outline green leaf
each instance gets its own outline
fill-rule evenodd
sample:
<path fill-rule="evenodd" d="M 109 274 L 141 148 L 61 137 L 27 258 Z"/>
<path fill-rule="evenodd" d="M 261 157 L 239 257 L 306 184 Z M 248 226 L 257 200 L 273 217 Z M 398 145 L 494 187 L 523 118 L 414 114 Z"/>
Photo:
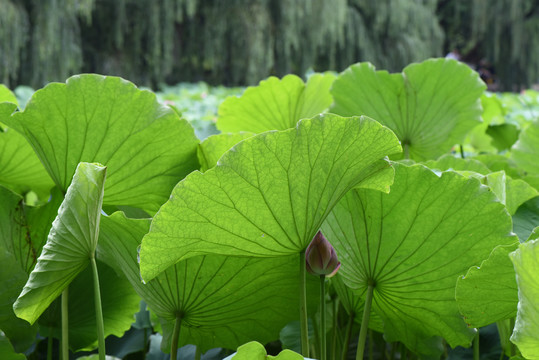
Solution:
<path fill-rule="evenodd" d="M 539 197 L 534 197 L 521 205 L 517 210 L 513 216 L 513 230 L 518 236 L 521 242 L 526 241 L 532 232 L 536 227 L 539 223 Z"/>
<path fill-rule="evenodd" d="M 2 285 L 2 290 L 0 293 L 0 329 L 4 332 L 18 352 L 23 352 L 27 350 L 36 339 L 37 330 L 37 326 L 31 326 L 25 321 L 16 317 L 13 311 L 13 305 L 24 285 L 28 277 L 26 273 L 16 261 L 12 255 L 0 248 L 0 281 Z M 0 350 L 0 354 L 3 354 Z"/>
<path fill-rule="evenodd" d="M 524 358 L 533 359 L 537 359 L 537 354 L 539 354 L 539 305 L 537 301 L 539 298 L 539 279 L 537 275 L 539 272 L 539 240 L 532 240 L 520 245 L 518 249 L 509 255 L 514 265 L 517 276 L 518 294 L 519 299 L 517 316 L 513 333 L 510 340 L 517 345 Z"/>
<path fill-rule="evenodd" d="M 2 359 L 5 360 L 26 360 L 26 356 L 24 354 L 16 353 L 13 348 L 9 341 L 5 336 L 1 335 L 0 336 L 0 354 L 2 354 Z"/>
<path fill-rule="evenodd" d="M 231 133 L 214 135 L 210 136 L 200 143 L 198 149 L 197 154 L 201 167 L 200 171 L 204 172 L 209 169 L 215 166 L 222 155 L 237 143 L 254 135 L 254 133 L 244 132 L 238 133 Z"/>
<path fill-rule="evenodd" d="M 528 174 L 539 175 L 539 161 L 536 160 L 539 158 L 539 122 L 533 122 L 519 134 L 519 139 L 513 147 L 511 153 L 511 160 L 513 160 L 517 166 L 523 170 Z"/>
<path fill-rule="evenodd" d="M 127 205 L 142 208 L 153 213 L 168 197 L 173 186 L 188 173 L 198 167 L 196 156 L 196 147 L 198 143 L 191 126 L 167 107 L 158 103 L 153 93 L 139 90 L 132 84 L 120 78 L 95 75 L 78 75 L 68 79 L 65 84 L 52 83 L 35 93 L 24 111 L 5 119 L 5 123 L 23 134 L 33 147 L 56 184 L 65 191 L 69 185 L 79 162 L 100 162 L 109 168 L 105 192 L 104 205 Z"/>
<path fill-rule="evenodd" d="M 136 290 L 148 305 L 152 312 L 161 318 L 164 333 L 163 346 L 170 349 L 170 336 L 172 332 L 173 322 L 178 314 L 183 314 L 180 335 L 180 345 L 193 343 L 200 347 L 203 352 L 214 347 L 234 348 L 247 341 L 254 339 L 265 343 L 278 338 L 279 331 L 286 324 L 297 317 L 299 303 L 296 295 L 299 291 L 299 276 L 290 276 L 299 273 L 298 257 L 293 255 L 284 257 L 267 259 L 253 258 L 235 258 L 217 255 L 194 257 L 171 266 L 164 272 L 146 284 L 141 283 L 137 259 L 137 249 L 144 234 L 148 231 L 150 221 L 129 219 L 121 213 L 116 213 L 111 216 L 102 218 L 98 252 L 98 258 L 120 268 Z M 308 282 L 308 290 L 311 308 L 318 300 L 318 279 L 312 277 Z"/>
<path fill-rule="evenodd" d="M 502 124 L 498 125 L 489 125 L 485 133 L 492 138 L 492 144 L 500 151 L 504 151 L 510 149 L 513 144 L 518 140 L 520 130 L 516 125 L 510 124 Z"/>
<path fill-rule="evenodd" d="M 400 151 L 400 145 L 392 132 L 371 119 L 365 117 L 343 118 L 330 113 L 300 122 L 296 128 L 285 131 L 264 133 L 244 140 L 225 154 L 218 165 L 204 173 L 194 172 L 176 186 L 169 200 L 154 218 L 150 232 L 143 240 L 141 252 L 141 275 L 148 281 L 176 262 L 196 255 L 211 254 L 270 257 L 297 254 L 306 249 L 330 210 L 349 189 L 355 186 L 374 188 L 387 191 L 393 175 L 392 170 L 383 157 Z"/>
<path fill-rule="evenodd" d="M 386 340 L 391 341 L 401 341 L 414 352 L 435 354 L 438 350 L 429 345 L 434 336 L 443 336 L 452 347 L 459 345 L 468 346 L 473 336 L 460 316 L 455 299 L 456 278 L 487 257 L 496 245 L 515 243 L 516 239 L 511 233 L 511 219 L 503 205 L 495 200 L 494 195 L 476 179 L 464 177 L 454 172 L 445 172 L 438 176 L 424 166 L 416 165 L 411 167 L 395 164 L 395 181 L 388 195 L 369 190 L 354 190 L 349 192 L 333 210 L 321 229 L 336 250 L 342 265 L 339 271 L 347 285 L 364 298 L 369 283 L 375 284 L 372 310 L 383 318 Z"/>
<path fill-rule="evenodd" d="M 444 171 L 450 170 L 461 171 L 469 171 L 484 175 L 491 173 L 491 171 L 486 165 L 479 161 L 472 158 L 465 158 L 467 159 L 458 158 L 449 154 L 441 156 L 438 160 L 430 160 L 423 163 L 429 168 Z"/>
<path fill-rule="evenodd" d="M 506 189 L 506 206 L 510 214 L 514 215 L 520 206 L 529 200 L 539 196 L 539 191 L 533 187 L 525 181 L 520 179 L 515 179 L 507 178 Z"/>
<path fill-rule="evenodd" d="M 97 164 L 79 163 L 71 184 L 68 189 L 64 200 L 53 223 L 48 239 L 33 271 L 18 299 L 13 306 L 16 315 L 32 324 L 50 304 L 88 264 L 96 249 L 99 230 L 99 224 L 106 168 Z"/>
<path fill-rule="evenodd" d="M 306 84 L 297 75 L 288 75 L 280 79 L 273 77 L 264 80 L 256 87 L 249 87 L 241 97 L 229 97 L 219 106 L 217 126 L 222 132 L 233 132 L 246 131 L 258 133 L 270 130 L 283 130 L 294 127 L 300 119 L 310 118 L 323 112 L 331 105 L 332 101 L 329 89 L 335 78 L 335 74 L 329 73 L 311 75 Z"/>
<path fill-rule="evenodd" d="M 140 298 L 123 274 L 119 275 L 110 267 L 99 261 L 97 265 L 100 279 L 100 289 L 104 324 L 105 338 L 112 334 L 120 338 L 130 328 L 135 319 L 134 315 L 139 309 Z M 69 321 L 69 339 L 70 347 L 73 351 L 94 350 L 97 346 L 96 319 L 95 315 L 94 290 L 93 286 L 88 286 L 93 282 L 91 267 L 87 267 L 69 284 L 69 301 L 68 305 Z M 52 336 L 61 339 L 61 308 L 60 299 L 57 299 L 39 319 L 40 334 L 44 336 Z"/>
<path fill-rule="evenodd" d="M 48 219 L 49 210 L 56 212 L 57 208 L 53 202 L 39 208 L 29 208 L 24 206 L 22 197 L 5 188 L 0 186 L 0 265 L 0 280 L 2 287 L 0 294 L 0 327 L 9 338 L 17 351 L 21 352 L 26 351 L 36 339 L 37 326 L 31 326 L 25 321 L 16 317 L 13 308 L 13 304 L 23 288 L 28 278 L 28 274 L 34 265 L 41 250 L 42 244 L 41 240 L 46 238 L 46 234 L 40 234 L 39 220 Z"/>
<path fill-rule="evenodd" d="M 521 177 L 519 171 L 516 167 L 514 163 L 507 157 L 502 155 L 494 154 L 483 154 L 479 155 L 475 155 L 472 159 L 477 160 L 481 162 L 487 166 L 492 172 L 499 171 L 504 171 L 513 178 L 517 179 Z"/>
<path fill-rule="evenodd" d="M 458 171 L 462 174 L 470 176 L 475 176 L 486 185 L 490 186 L 502 203 L 506 205 L 508 211 L 512 216 L 517 211 L 518 207 L 527 201 L 539 195 L 539 192 L 525 181 L 520 179 L 513 179 L 505 175 L 505 170 L 498 168 L 493 173 L 486 165 L 480 161 L 472 158 L 461 159 L 450 155 L 445 155 L 435 161 L 432 160 L 424 162 L 429 168 L 443 171 L 450 170 Z M 483 175 L 483 177 L 473 174 L 475 173 Z"/>
<path fill-rule="evenodd" d="M 390 74 L 386 71 L 376 71 L 371 63 L 359 63 L 348 67 L 335 81 L 331 90 L 335 102 L 330 111 L 343 116 L 364 115 L 371 117 L 392 129 L 400 140 L 409 157 L 416 160 L 434 159 L 447 152 L 455 145 L 462 142 L 467 132 L 481 122 L 481 108 L 480 97 L 486 87 L 477 74 L 465 64 L 450 59 L 431 59 L 421 63 L 408 65 L 401 73 Z"/>
<path fill-rule="evenodd" d="M 480 267 L 475 266 L 470 268 L 465 276 L 461 277 L 457 280 L 456 293 L 456 298 L 459 309 L 467 324 L 471 327 L 479 328 L 493 323 L 514 317 L 516 315 L 518 300 L 517 286 L 516 282 L 514 269 L 508 254 L 513 251 L 518 247 L 518 243 L 506 246 L 497 246 L 486 260 L 481 263 Z"/>
<path fill-rule="evenodd" d="M 18 193 L 23 194 L 31 190 L 36 192 L 40 198 L 47 198 L 54 183 L 27 140 L 19 133 L 14 130 L 8 128 L 4 132 L 0 131 L 0 183 Z"/>
<path fill-rule="evenodd" d="M 16 97 L 11 90 L 4 85 L 0 83 L 0 103 L 5 102 L 9 102 L 14 104 L 18 107 L 18 102 L 16 98 Z"/>

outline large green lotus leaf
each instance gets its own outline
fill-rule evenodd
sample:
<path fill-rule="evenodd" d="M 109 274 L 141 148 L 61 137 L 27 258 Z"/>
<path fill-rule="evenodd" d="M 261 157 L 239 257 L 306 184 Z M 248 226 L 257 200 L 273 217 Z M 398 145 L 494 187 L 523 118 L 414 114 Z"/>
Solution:
<path fill-rule="evenodd" d="M 512 149 L 511 154 L 511 158 L 516 164 L 520 168 L 528 174 L 539 175 L 539 122 L 533 122 L 520 133 L 519 139 Z"/>
<path fill-rule="evenodd" d="M 109 168 L 104 203 L 108 205 L 128 205 L 155 212 L 168 197 L 173 186 L 188 173 L 198 167 L 196 148 L 198 142 L 190 125 L 167 107 L 158 103 L 153 93 L 139 90 L 131 83 L 116 77 L 93 75 L 79 75 L 69 78 L 65 84 L 52 83 L 35 93 L 23 112 L 16 113 L 11 117 L 4 120 L 6 124 L 20 132 L 27 138 L 56 184 L 65 191 L 69 185 L 79 162 L 100 162 Z"/>
<path fill-rule="evenodd" d="M 456 293 L 456 299 L 460 312 L 464 317 L 465 322 L 471 327 L 479 328 L 493 323 L 514 317 L 516 315 L 518 300 L 517 286 L 513 266 L 508 255 L 518 247 L 518 243 L 506 246 L 497 246 L 492 252 L 488 258 L 481 263 L 480 267 L 474 266 L 470 268 L 465 276 L 461 277 L 457 280 Z"/>
<path fill-rule="evenodd" d="M 7 102 L 14 104 L 16 108 L 18 106 L 18 102 L 16 97 L 14 93 L 8 88 L 3 84 L 0 84 L 0 103 Z M 0 118 L 0 123 L 1 121 L 1 116 Z"/>
<path fill-rule="evenodd" d="M 139 310 L 140 298 L 123 274 L 119 275 L 113 269 L 98 260 L 97 265 L 99 274 L 101 298 L 104 324 L 105 336 L 114 335 L 121 338 L 135 320 L 135 315 Z M 86 350 L 94 350 L 97 346 L 96 319 L 95 315 L 94 290 L 93 286 L 89 286 L 93 280 L 93 275 L 90 267 L 86 267 L 73 281 L 69 286 L 69 301 L 68 305 L 69 321 L 69 337 L 70 347 L 73 351 Z M 60 299 L 57 299 L 39 319 L 40 333 L 44 336 L 52 336 L 61 339 L 61 310 Z"/>
<path fill-rule="evenodd" d="M 254 133 L 244 132 L 238 133 L 231 133 L 219 134 L 210 136 L 200 143 L 198 149 L 197 154 L 201 168 L 200 171 L 203 172 L 215 166 L 222 155 L 237 143 L 254 135 Z"/>
<path fill-rule="evenodd" d="M 165 203 L 153 220 L 150 233 L 143 239 L 141 253 L 141 272 L 144 279 L 149 280 L 176 262 L 196 255 L 211 254 L 270 257 L 300 253 L 305 250 L 334 204 L 352 187 L 361 186 L 388 191 L 393 175 L 392 169 L 383 157 L 400 151 L 400 145 L 392 132 L 371 119 L 365 117 L 343 118 L 330 113 L 302 121 L 293 129 L 263 133 L 242 141 L 222 156 L 217 166 L 203 173 L 193 172 L 176 186 L 169 201 Z"/>
<path fill-rule="evenodd" d="M 88 264 L 96 249 L 99 230 L 99 223 L 103 196 L 106 168 L 98 164 L 86 163 L 79 163 L 72 182 L 58 211 L 58 215 L 54 221 L 45 245 L 35 267 L 32 271 L 24 288 L 13 307 L 16 315 L 32 324 L 50 304 Z"/>
<path fill-rule="evenodd" d="M 539 272 L 539 240 L 531 240 L 521 244 L 517 250 L 509 255 L 513 263 L 517 275 L 518 293 L 518 309 L 517 316 L 513 333 L 510 340 L 517 345 L 524 358 L 529 359 L 539 359 L 539 304 L 537 300 L 539 299 L 539 278 L 537 275 Z"/>
<path fill-rule="evenodd" d="M 495 246 L 514 243 L 517 239 L 511 235 L 511 219 L 504 206 L 496 200 L 494 195 L 476 179 L 464 177 L 454 172 L 444 172 L 439 176 L 421 165 L 409 166 L 395 164 L 395 181 L 389 194 L 360 189 L 350 191 L 333 210 L 322 227 L 323 232 L 336 249 L 342 265 L 339 271 L 347 285 L 362 295 L 370 282 L 375 284 L 372 309 L 384 319 L 385 333 L 388 341 L 401 341 L 410 349 L 420 353 L 435 352 L 428 343 L 437 336 L 443 337 L 452 346 L 469 345 L 473 335 L 460 316 L 455 299 L 456 278 L 487 257 Z"/>
<path fill-rule="evenodd" d="M 285 324 L 297 318 L 299 303 L 297 296 L 299 289 L 299 269 L 298 256 L 294 255 L 277 258 L 236 258 L 218 255 L 199 256 L 188 259 L 174 265 L 146 284 L 141 283 L 137 259 L 137 250 L 143 236 L 149 229 L 149 220 L 136 220 L 127 218 L 120 212 L 102 218 L 98 252 L 98 258 L 119 267 L 152 311 L 162 319 L 164 333 L 163 344 L 165 348 L 169 347 L 174 320 L 179 313 L 183 315 L 180 337 L 180 345 L 194 343 L 204 351 L 215 347 L 234 348 L 247 341 L 255 339 L 264 343 L 278 338 L 279 331 Z M 308 295 L 310 307 L 318 301 L 318 279 L 312 277 L 308 282 Z"/>
<path fill-rule="evenodd" d="M 421 63 L 408 65 L 401 73 L 390 74 L 386 71 L 377 71 L 371 63 L 359 63 L 351 66 L 338 76 L 332 87 L 331 92 L 334 98 L 334 104 L 329 111 L 344 116 L 365 115 L 371 117 L 392 129 L 401 141 L 410 158 L 417 160 L 434 159 L 447 152 L 455 145 L 462 142 L 467 132 L 481 121 L 481 108 L 480 97 L 486 86 L 480 79 L 477 73 L 465 64 L 449 59 L 431 59 Z"/>
<path fill-rule="evenodd" d="M 217 128 L 223 132 L 233 132 L 246 131 L 258 133 L 270 130 L 283 130 L 294 127 L 299 120 L 305 118 L 310 118 L 327 110 L 333 101 L 329 90 L 336 76 L 329 73 L 311 75 L 306 84 L 297 75 L 288 75 L 280 79 L 273 77 L 264 80 L 256 87 L 249 87 L 241 97 L 229 97 L 219 106 Z"/>

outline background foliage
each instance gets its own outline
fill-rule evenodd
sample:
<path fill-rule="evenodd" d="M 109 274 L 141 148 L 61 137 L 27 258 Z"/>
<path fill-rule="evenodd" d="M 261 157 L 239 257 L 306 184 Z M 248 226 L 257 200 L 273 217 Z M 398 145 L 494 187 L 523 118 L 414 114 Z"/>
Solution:
<path fill-rule="evenodd" d="M 270 75 L 303 74 L 309 68 L 341 71 L 350 64 L 359 61 L 369 61 L 379 68 L 399 72 L 406 64 L 442 54 L 457 46 L 465 58 L 476 63 L 485 58 L 493 64 L 504 90 L 536 82 L 539 74 L 539 4 L 533 0 L 381 0 L 210 0 L 127 0 L 107 1 L 85 0 L 0 0 L 0 81 L 13 87 L 23 84 L 39 87 L 50 81 L 62 81 L 73 73 L 92 72 L 119 75 L 141 84 L 154 86 L 161 82 L 198 81 L 235 85 L 251 85 Z"/>

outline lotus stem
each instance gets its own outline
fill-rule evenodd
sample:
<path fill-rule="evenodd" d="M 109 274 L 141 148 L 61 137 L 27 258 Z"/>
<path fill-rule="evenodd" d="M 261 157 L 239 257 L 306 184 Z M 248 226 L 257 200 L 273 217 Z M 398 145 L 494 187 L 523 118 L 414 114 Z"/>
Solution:
<path fill-rule="evenodd" d="M 370 312 L 372 301 L 373 296 L 374 284 L 369 282 L 365 302 L 363 315 L 361 324 L 360 333 L 358 341 L 358 346 L 356 356 L 356 360 L 362 360 L 364 356 L 365 344 L 368 331 L 368 324 L 370 316 Z"/>
<path fill-rule="evenodd" d="M 480 350 L 479 345 L 480 347 L 479 338 L 479 329 L 477 329 L 477 332 L 475 338 L 474 336 L 473 345 L 473 360 L 479 360 L 480 358 Z"/>
<path fill-rule="evenodd" d="M 52 352 L 53 342 L 52 331 L 52 327 L 49 327 L 49 335 L 47 341 L 47 360 L 52 360 Z"/>
<path fill-rule="evenodd" d="M 309 357 L 309 345 L 308 322 L 306 294 L 306 271 L 305 254 L 305 250 L 300 253 L 300 318 L 301 340 L 301 349 L 303 357 Z"/>
<path fill-rule="evenodd" d="M 201 350 L 199 346 L 197 346 L 196 349 L 195 356 L 195 360 L 200 360 L 201 358 Z"/>
<path fill-rule="evenodd" d="M 91 259 L 91 264 L 93 273 L 94 291 L 94 297 L 96 317 L 97 332 L 98 342 L 99 356 L 99 360 L 105 360 L 106 358 L 105 340 L 103 315 L 102 308 L 100 292 L 99 279 L 96 261 L 94 256 Z"/>
<path fill-rule="evenodd" d="M 181 317 L 182 316 L 178 315 L 175 320 L 172 338 L 170 357 L 171 360 L 175 360 L 177 359 L 177 355 L 179 340 L 181 325 Z"/>
<path fill-rule="evenodd" d="M 347 358 L 348 351 L 350 342 L 352 329 L 355 318 L 355 313 L 353 312 L 349 314 L 349 315 L 345 336 L 343 343 L 343 347 L 341 357 L 342 360 L 346 360 Z"/>
<path fill-rule="evenodd" d="M 338 326 L 338 313 L 339 303 L 338 298 L 334 297 L 332 302 L 333 306 L 333 337 L 332 335 L 331 359 L 336 359 L 337 338 L 338 336 L 337 332 Z"/>
<path fill-rule="evenodd" d="M 321 360 L 326 360 L 326 351 L 327 353 L 326 346 L 326 314 L 325 291 L 325 275 L 320 275 L 320 330 L 321 334 L 320 357 Z"/>
<path fill-rule="evenodd" d="M 404 159 L 408 159 L 410 158 L 409 155 L 409 144 L 406 140 L 404 143 Z"/>
<path fill-rule="evenodd" d="M 68 314 L 68 287 L 66 287 L 62 294 L 61 301 L 62 328 L 62 337 L 61 346 L 62 360 L 69 360 L 69 345 Z"/>

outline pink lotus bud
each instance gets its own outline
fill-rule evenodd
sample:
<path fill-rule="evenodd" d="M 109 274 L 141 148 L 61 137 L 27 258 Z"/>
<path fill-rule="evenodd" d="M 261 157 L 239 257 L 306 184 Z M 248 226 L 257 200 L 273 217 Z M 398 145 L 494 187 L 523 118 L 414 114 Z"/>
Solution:
<path fill-rule="evenodd" d="M 325 275 L 330 277 L 336 274 L 341 264 L 338 260 L 335 250 L 319 230 L 307 248 L 305 254 L 306 264 L 306 268 L 308 272 L 314 275 Z"/>

